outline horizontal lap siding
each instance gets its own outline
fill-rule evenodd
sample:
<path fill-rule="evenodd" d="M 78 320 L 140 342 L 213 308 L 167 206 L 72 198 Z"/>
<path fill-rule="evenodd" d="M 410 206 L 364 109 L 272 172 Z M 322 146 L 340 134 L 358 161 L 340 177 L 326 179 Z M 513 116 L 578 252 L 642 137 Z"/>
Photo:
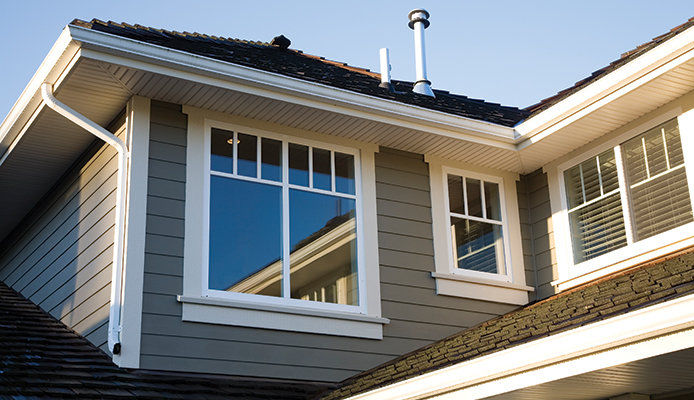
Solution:
<path fill-rule="evenodd" d="M 381 288 L 383 316 L 392 320 L 384 328 L 384 340 L 373 340 L 188 322 L 181 321 L 182 308 L 175 296 L 182 293 L 184 216 L 186 119 L 178 106 L 153 101 L 151 119 L 149 176 L 142 332 L 141 368 L 179 370 L 253 376 L 338 381 L 509 310 L 503 305 L 436 295 L 430 272 L 434 271 L 428 168 L 420 156 L 383 149 L 376 155 L 379 238 L 382 283 Z"/>
<path fill-rule="evenodd" d="M 536 287 L 535 297 L 539 300 L 550 296 L 556 292 L 550 283 L 557 278 L 557 270 L 556 253 L 554 242 L 547 176 L 540 169 L 529 174 L 521 176 L 518 193 L 520 211 L 523 248 L 526 270 L 526 281 Z"/>
<path fill-rule="evenodd" d="M 57 183 L 4 242 L 0 248 L 0 279 L 46 311 L 102 349 L 107 350 L 107 331 L 109 311 L 115 199 L 117 163 L 117 152 L 111 147 L 99 142 L 93 145 Z M 125 129 L 122 116 L 114 125 L 119 136 L 123 137 Z"/>

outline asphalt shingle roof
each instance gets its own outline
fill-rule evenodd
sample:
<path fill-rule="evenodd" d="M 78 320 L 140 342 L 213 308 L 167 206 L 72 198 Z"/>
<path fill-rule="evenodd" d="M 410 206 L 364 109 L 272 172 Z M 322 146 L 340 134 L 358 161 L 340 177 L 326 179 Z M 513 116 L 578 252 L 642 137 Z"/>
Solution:
<path fill-rule="evenodd" d="M 404 355 L 382 365 L 341 382 L 338 389 L 321 396 L 323 400 L 340 399 L 388 385 L 452 365 L 602 320 L 685 295 L 694 293 L 694 248 L 686 250 L 622 273 L 569 290 L 496 318 Z"/>
<path fill-rule="evenodd" d="M 77 19 L 70 24 L 77 26 L 186 52 L 249 67 L 381 98 L 452 114 L 507 126 L 512 126 L 526 117 L 529 113 L 514 107 L 509 107 L 435 89 L 436 99 L 411 92 L 413 82 L 393 80 L 395 92 L 379 87 L 380 74 L 372 72 L 367 69 L 350 66 L 344 63 L 329 60 L 289 48 L 285 49 L 263 42 L 218 37 L 195 33 L 170 31 L 138 25 L 131 25 L 124 23 L 106 22 L 95 19 L 88 22 Z"/>
<path fill-rule="evenodd" d="M 299 400 L 314 398 L 317 394 L 333 386 L 321 383 L 230 377 L 211 377 L 207 375 L 184 374 L 122 369 L 113 364 L 108 356 L 79 335 L 4 284 L 0 282 L 0 398 L 30 398 L 45 399 L 52 398 L 111 399 L 180 399 L 186 398 L 207 399 L 276 399 Z"/>

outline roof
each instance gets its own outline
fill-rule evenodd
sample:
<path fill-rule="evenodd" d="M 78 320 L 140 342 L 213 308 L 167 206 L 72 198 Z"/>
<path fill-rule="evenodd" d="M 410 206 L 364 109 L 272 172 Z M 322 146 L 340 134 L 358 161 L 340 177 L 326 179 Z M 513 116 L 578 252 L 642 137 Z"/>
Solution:
<path fill-rule="evenodd" d="M 605 75 L 619 68 L 625 64 L 635 59 L 664 42 L 683 32 L 694 25 L 694 16 L 686 22 L 678 26 L 673 28 L 668 32 L 654 38 L 650 41 L 642 44 L 633 49 L 622 54 L 619 58 L 608 65 L 591 73 L 591 75 L 577 82 L 572 86 L 559 92 L 558 93 L 524 109 L 532 116 L 548 108 L 599 79 Z"/>
<path fill-rule="evenodd" d="M 0 282 L 0 398 L 88 398 L 131 399 L 170 399 L 193 398 L 216 399 L 284 399 L 295 400 L 312 398 L 331 386 L 321 383 L 198 375 L 193 374 L 161 373 L 140 370 L 134 371 L 120 368 L 113 364 L 108 356 L 89 342 L 4 284 Z"/>
<path fill-rule="evenodd" d="M 381 75 L 362 68 L 354 67 L 347 64 L 304 53 L 300 50 L 286 49 L 263 42 L 219 37 L 197 33 L 179 32 L 123 23 L 107 22 L 94 19 L 89 22 L 76 19 L 70 24 L 93 30 L 214 59 L 330 86 L 384 99 L 400 102 L 446 113 L 507 126 L 513 126 L 527 116 L 528 112 L 515 107 L 509 107 L 435 89 L 435 98 L 418 94 L 411 91 L 414 83 L 404 81 L 392 80 L 394 91 L 379 87 Z"/>
<path fill-rule="evenodd" d="M 388 385 L 456 364 L 606 319 L 688 294 L 694 293 L 694 247 L 661 259 L 645 264 L 625 272 L 575 288 L 501 316 L 412 352 L 341 382 L 338 389 L 323 395 L 323 400 L 340 399 Z"/>

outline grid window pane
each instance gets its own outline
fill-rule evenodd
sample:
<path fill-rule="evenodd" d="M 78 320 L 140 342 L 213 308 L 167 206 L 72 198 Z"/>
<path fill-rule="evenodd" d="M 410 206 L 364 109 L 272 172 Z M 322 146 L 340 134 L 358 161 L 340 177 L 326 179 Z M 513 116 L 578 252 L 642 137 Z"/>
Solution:
<path fill-rule="evenodd" d="M 569 213 L 574 256 L 574 261 L 578 263 L 598 256 L 626 245 L 626 237 L 620 196 L 619 192 L 588 204 Z"/>
<path fill-rule="evenodd" d="M 282 177 L 282 148 L 281 141 L 266 138 L 262 138 L 261 143 L 261 157 L 262 161 L 261 172 L 262 179 L 277 181 L 281 181 Z"/>
<path fill-rule="evenodd" d="M 326 190 L 331 190 L 332 185 L 331 180 L 332 180 L 330 151 L 328 150 L 313 148 L 313 187 L 316 188 Z"/>
<path fill-rule="evenodd" d="M 467 215 L 479 217 L 482 217 L 482 205 L 481 188 L 481 184 L 480 180 L 474 179 L 466 178 L 466 189 L 468 210 Z"/>
<path fill-rule="evenodd" d="M 237 151 L 238 157 L 237 174 L 250 177 L 257 177 L 257 138 L 256 136 L 238 133 L 237 138 L 238 136 Z"/>
<path fill-rule="evenodd" d="M 233 132 L 219 129 L 212 129 L 211 136 L 211 163 L 210 168 L 215 171 L 229 173 L 233 173 Z"/>
<path fill-rule="evenodd" d="M 335 189 L 337 192 L 355 195 L 355 176 L 354 155 L 336 152 L 334 153 L 335 171 Z"/>
<path fill-rule="evenodd" d="M 308 146 L 306 146 L 290 143 L 289 146 L 289 183 L 308 187 L 309 183 L 309 179 L 308 175 L 309 171 L 308 152 Z"/>
<path fill-rule="evenodd" d="M 448 175 L 448 184 L 449 206 L 451 212 L 459 214 L 464 214 L 465 212 L 464 208 L 463 185 L 462 177 L 453 175 Z"/>
<path fill-rule="evenodd" d="M 484 181 L 484 190 L 486 213 L 486 218 L 501 221 L 501 207 L 500 202 L 499 185 L 496 183 L 488 182 Z"/>

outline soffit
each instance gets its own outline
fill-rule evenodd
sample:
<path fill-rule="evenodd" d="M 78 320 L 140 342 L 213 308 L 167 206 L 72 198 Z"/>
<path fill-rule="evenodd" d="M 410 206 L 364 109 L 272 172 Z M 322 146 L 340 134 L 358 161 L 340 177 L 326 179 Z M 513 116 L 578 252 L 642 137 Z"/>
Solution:
<path fill-rule="evenodd" d="M 529 172 L 541 167 L 549 162 L 582 146 L 688 93 L 694 89 L 694 58 L 660 75 L 585 115 L 562 127 L 551 134 L 520 150 L 519 154 L 523 167 L 523 172 Z"/>
<path fill-rule="evenodd" d="M 526 388 L 487 398 L 497 400 L 540 400 L 545 399 L 570 400 L 604 399 L 628 393 L 661 394 L 694 388 L 694 349 L 690 348 L 676 352 L 666 354 L 566 378 Z"/>
<path fill-rule="evenodd" d="M 96 138 L 48 108 L 42 106 L 35 111 L 35 116 L 0 166 L 0 213 L 0 242 L 12 230 L 79 157 Z M 107 126 L 120 112 L 130 95 L 119 87 L 116 81 L 105 71 L 93 65 L 80 63 L 77 68 L 73 69 L 56 91 L 56 97 L 100 125 Z"/>

